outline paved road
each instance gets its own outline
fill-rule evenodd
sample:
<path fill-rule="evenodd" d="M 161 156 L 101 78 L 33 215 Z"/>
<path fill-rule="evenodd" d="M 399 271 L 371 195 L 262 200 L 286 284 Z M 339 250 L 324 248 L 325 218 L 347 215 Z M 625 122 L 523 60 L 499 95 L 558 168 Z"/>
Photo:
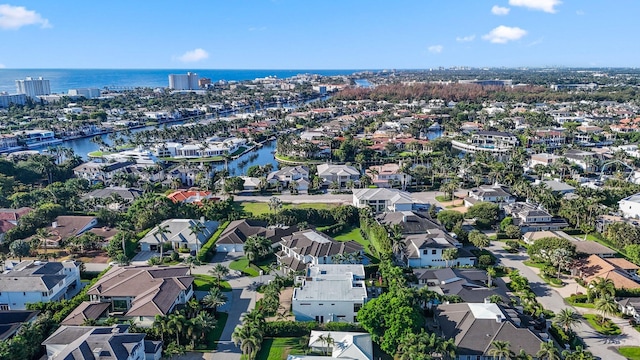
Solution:
<path fill-rule="evenodd" d="M 557 312 L 565 308 L 570 308 L 576 311 L 576 309 L 566 304 L 563 298 L 559 293 L 549 286 L 530 268 L 522 263 L 529 258 L 526 254 L 513 254 L 509 253 L 503 249 L 503 243 L 494 241 L 487 249 L 493 253 L 502 265 L 518 269 L 522 275 L 528 279 L 531 289 L 537 296 L 537 300 L 546 309 Z M 637 341 L 633 333 L 626 332 L 619 336 L 610 337 L 604 336 L 599 334 L 584 321 L 576 327 L 576 334 L 583 339 L 589 351 L 599 358 L 606 360 L 626 360 L 623 356 L 619 355 L 613 347 L 615 347 L 627 344 L 632 345 L 636 345 L 640 344 L 640 336 Z M 631 328 L 637 334 L 638 332 Z"/>

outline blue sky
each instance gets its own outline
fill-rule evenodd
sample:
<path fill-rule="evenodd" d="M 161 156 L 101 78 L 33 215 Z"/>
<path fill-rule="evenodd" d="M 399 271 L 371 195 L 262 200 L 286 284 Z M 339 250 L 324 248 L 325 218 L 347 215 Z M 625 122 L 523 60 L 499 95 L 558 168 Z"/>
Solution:
<path fill-rule="evenodd" d="M 637 16 L 640 11 L 640 1 L 632 0 L 445 0 L 248 0 L 154 1 L 122 0 L 96 1 L 42 0 L 38 1 L 0 0 L 0 67 L 13 68 L 155 68 L 268 69 L 426 69 L 440 66 L 541 67 L 549 66 L 602 67 L 636 67 L 640 59 L 640 42 L 637 37 Z"/>

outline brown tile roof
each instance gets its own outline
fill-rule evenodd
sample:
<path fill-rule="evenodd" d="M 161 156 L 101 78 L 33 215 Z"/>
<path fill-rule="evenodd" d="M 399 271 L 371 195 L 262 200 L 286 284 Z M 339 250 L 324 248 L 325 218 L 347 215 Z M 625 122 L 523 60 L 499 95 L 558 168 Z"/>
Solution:
<path fill-rule="evenodd" d="M 577 265 L 584 280 L 587 282 L 600 278 L 609 279 L 613 281 L 614 285 L 617 289 L 633 289 L 640 288 L 640 284 L 629 277 L 624 270 L 619 268 L 596 255 L 592 255 L 584 260 L 578 261 Z"/>
<path fill-rule="evenodd" d="M 17 221 L 19 220 L 19 218 L 27 214 L 32 211 L 33 211 L 33 209 L 28 207 L 22 207 L 18 209 L 0 209 L 0 220 Z"/>
<path fill-rule="evenodd" d="M 108 272 L 95 284 L 88 290 L 87 295 L 97 295 L 101 297 L 133 297 L 132 305 L 125 316 L 146 316 L 165 315 L 170 312 L 172 307 L 181 291 L 186 290 L 193 282 L 193 277 L 189 276 L 187 267 L 156 267 L 143 266 L 139 267 L 120 267 L 114 268 Z"/>
<path fill-rule="evenodd" d="M 68 315 L 61 323 L 61 325 L 74 325 L 78 326 L 83 324 L 86 320 L 91 319 L 97 319 L 103 315 L 110 307 L 111 303 L 107 302 L 93 303 L 86 301 L 83 302 Z"/>

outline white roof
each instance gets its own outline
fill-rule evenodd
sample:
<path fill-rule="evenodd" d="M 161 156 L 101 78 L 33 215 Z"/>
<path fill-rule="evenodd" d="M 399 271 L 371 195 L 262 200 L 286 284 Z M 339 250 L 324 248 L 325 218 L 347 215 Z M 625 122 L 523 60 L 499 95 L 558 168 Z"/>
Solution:
<path fill-rule="evenodd" d="M 332 347 L 332 357 L 342 359 L 365 360 L 369 360 L 373 359 L 373 349 L 371 337 L 369 333 L 347 332 L 315 331 L 311 331 L 309 342 L 309 347 L 316 348 L 322 348 L 328 345 L 320 340 L 320 336 L 327 337 L 331 337 L 334 341 Z M 293 357 L 293 359 L 304 359 L 309 360 L 315 357 Z M 326 357 L 321 358 L 326 360 Z"/>
<path fill-rule="evenodd" d="M 410 194 L 406 192 L 394 189 L 378 188 L 374 189 L 357 189 L 353 190 L 353 196 L 360 200 L 389 200 L 393 203 L 413 203 L 414 201 Z"/>
<path fill-rule="evenodd" d="M 499 316 L 504 317 L 504 315 L 500 309 L 497 304 L 493 303 L 488 304 L 482 303 L 469 303 L 467 304 L 473 315 L 475 319 L 495 319 Z"/>

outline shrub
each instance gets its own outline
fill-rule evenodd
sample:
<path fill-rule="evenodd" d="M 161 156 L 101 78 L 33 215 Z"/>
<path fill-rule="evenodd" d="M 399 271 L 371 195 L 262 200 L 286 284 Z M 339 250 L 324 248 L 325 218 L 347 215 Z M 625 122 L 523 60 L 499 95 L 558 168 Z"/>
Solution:
<path fill-rule="evenodd" d="M 264 337 L 300 337 L 309 335 L 310 331 L 317 326 L 317 322 L 306 322 L 284 321 L 275 321 L 265 323 Z"/>
<path fill-rule="evenodd" d="M 216 249 L 215 244 L 221 234 L 226 228 L 230 222 L 226 221 L 219 226 L 219 227 L 209 240 L 203 245 L 198 254 L 198 260 L 202 262 L 208 262 L 212 256 L 216 254 Z"/>
<path fill-rule="evenodd" d="M 563 329 L 555 324 L 552 323 L 550 327 L 549 328 L 549 332 L 552 337 L 562 346 L 564 347 L 566 344 L 570 344 L 571 341 L 571 337 L 569 335 L 565 333 Z"/>
<path fill-rule="evenodd" d="M 575 294 L 568 297 L 567 300 L 570 303 L 588 303 L 588 295 L 584 294 L 575 295 Z"/>
<path fill-rule="evenodd" d="M 490 255 L 484 254 L 485 255 L 481 255 L 478 257 L 478 261 L 479 265 L 488 266 L 489 266 L 495 263 L 494 262 Z"/>
<path fill-rule="evenodd" d="M 345 229 L 346 225 L 346 224 L 341 222 L 319 229 L 318 230 L 330 236 L 333 236 L 341 232 Z"/>

